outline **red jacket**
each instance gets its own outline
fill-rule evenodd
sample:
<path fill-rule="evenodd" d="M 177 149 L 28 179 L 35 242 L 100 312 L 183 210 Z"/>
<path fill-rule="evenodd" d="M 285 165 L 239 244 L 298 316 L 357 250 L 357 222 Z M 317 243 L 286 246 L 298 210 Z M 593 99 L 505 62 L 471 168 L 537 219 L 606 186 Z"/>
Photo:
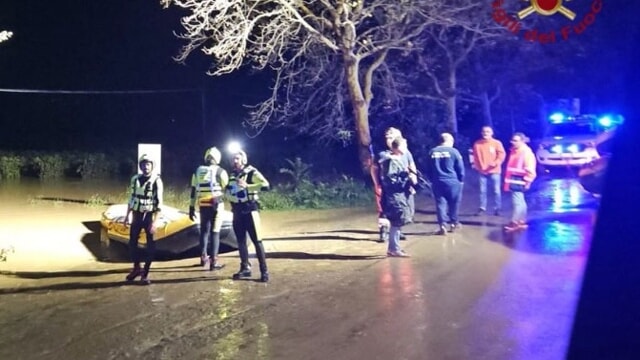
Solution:
<path fill-rule="evenodd" d="M 515 184 L 528 186 L 533 182 L 536 177 L 536 159 L 534 154 L 530 147 L 523 143 L 519 149 L 512 147 L 510 151 L 505 174 L 504 187 L 503 185 L 505 191 L 510 191 L 510 184 Z"/>

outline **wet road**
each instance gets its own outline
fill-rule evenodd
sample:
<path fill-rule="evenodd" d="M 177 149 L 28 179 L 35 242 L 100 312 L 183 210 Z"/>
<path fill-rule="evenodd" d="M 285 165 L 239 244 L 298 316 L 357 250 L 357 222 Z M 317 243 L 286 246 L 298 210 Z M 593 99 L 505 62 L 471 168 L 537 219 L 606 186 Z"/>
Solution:
<path fill-rule="evenodd" d="M 371 213 L 360 211 L 308 218 L 303 214 L 281 221 L 281 234 L 269 236 L 266 241 L 273 281 L 267 285 L 254 282 L 228 280 L 238 259 L 231 253 L 226 271 L 213 274 L 203 272 L 188 260 L 159 264 L 154 271 L 154 283 L 151 287 L 123 286 L 120 278 L 127 272 L 126 264 L 98 264 L 90 273 L 72 269 L 65 275 L 30 274 L 36 279 L 25 287 L 0 289 L 0 358 L 26 359 L 384 359 L 564 359 L 598 202 L 580 189 L 574 179 L 541 179 L 529 194 L 531 226 L 526 231 L 506 236 L 501 229 L 505 219 L 491 216 L 475 217 L 472 188 L 466 192 L 462 231 L 444 236 L 436 236 L 432 203 L 419 201 L 416 223 L 405 228 L 410 240 L 402 242 L 411 259 L 384 258 L 385 245 L 375 243 L 376 231 L 371 228 Z"/>

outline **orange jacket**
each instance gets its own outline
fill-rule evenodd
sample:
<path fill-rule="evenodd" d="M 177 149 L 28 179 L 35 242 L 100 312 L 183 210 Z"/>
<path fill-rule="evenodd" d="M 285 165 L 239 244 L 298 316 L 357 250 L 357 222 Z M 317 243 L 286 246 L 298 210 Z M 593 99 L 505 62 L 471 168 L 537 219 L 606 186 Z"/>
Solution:
<path fill-rule="evenodd" d="M 505 159 L 506 155 L 503 145 L 498 139 L 478 139 L 473 146 L 473 154 L 474 162 L 473 167 L 479 172 L 484 175 L 491 174 L 497 174 L 501 173 L 501 166 Z"/>
<path fill-rule="evenodd" d="M 530 147 L 524 144 L 518 149 L 511 147 L 505 174 L 504 186 L 503 187 L 505 191 L 510 191 L 510 184 L 515 184 L 524 185 L 527 187 L 533 182 L 536 177 L 536 159 L 534 154 Z"/>

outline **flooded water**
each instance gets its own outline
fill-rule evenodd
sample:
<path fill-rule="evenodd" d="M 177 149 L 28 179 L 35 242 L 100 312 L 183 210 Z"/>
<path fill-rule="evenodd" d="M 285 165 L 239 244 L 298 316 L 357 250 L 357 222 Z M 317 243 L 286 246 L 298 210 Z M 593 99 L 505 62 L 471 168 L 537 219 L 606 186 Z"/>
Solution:
<path fill-rule="evenodd" d="M 128 185 L 126 181 L 116 180 L 70 180 L 66 179 L 42 181 L 35 179 L 28 178 L 18 181 L 0 182 L 0 200 L 4 202 L 18 202 L 39 200 L 48 201 L 88 202 L 92 199 L 110 199 L 125 196 Z"/>
<path fill-rule="evenodd" d="M 540 178 L 527 197 L 530 205 L 529 229 L 508 235 L 501 230 L 507 218 L 472 215 L 478 207 L 473 181 L 468 182 L 461 216 L 463 228 L 458 232 L 436 237 L 433 199 L 418 197 L 416 223 L 403 228 L 409 239 L 400 244 L 413 257 L 406 259 L 385 258 L 386 244 L 377 243 L 376 215 L 374 209 L 352 209 L 288 212 L 263 212 L 264 240 L 272 281 L 268 283 L 230 280 L 240 263 L 236 253 L 223 254 L 220 259 L 229 266 L 218 272 L 202 271 L 194 258 L 164 259 L 154 264 L 151 272 L 152 286 L 130 286 L 122 281 L 130 266 L 125 262 L 103 262 L 96 258 L 86 240 L 96 236 L 83 223 L 97 220 L 105 207 L 95 201 L 125 193 L 126 181 L 91 182 L 67 181 L 48 183 L 26 180 L 18 184 L 0 183 L 0 241 L 14 245 L 16 250 L 0 267 L 0 358 L 19 359 L 338 359 L 564 359 L 598 206 L 597 200 L 582 190 L 573 178 Z M 504 196 L 505 216 L 509 213 L 509 196 Z"/>

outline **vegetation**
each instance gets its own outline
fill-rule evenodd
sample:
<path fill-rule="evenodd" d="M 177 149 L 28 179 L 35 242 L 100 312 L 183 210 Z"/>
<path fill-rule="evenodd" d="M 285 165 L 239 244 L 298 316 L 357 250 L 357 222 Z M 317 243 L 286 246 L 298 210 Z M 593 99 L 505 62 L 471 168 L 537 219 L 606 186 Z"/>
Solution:
<path fill-rule="evenodd" d="M 104 153 L 72 152 L 60 152 L 30 151 L 18 153 L 14 152 L 0 152 L 0 180 L 16 180 L 22 177 L 36 177 L 42 180 L 48 180 L 68 177 L 86 179 L 99 179 L 130 174 L 131 168 L 135 166 L 126 156 L 111 156 Z"/>
<path fill-rule="evenodd" d="M 411 1 L 407 0 L 393 1 L 378 0 L 366 1 L 295 1 L 269 0 L 265 1 L 217 0 L 203 2 L 184 0 L 159 0 L 164 7 L 176 6 L 185 10 L 181 22 L 183 31 L 177 36 L 186 41 L 176 60 L 183 63 L 190 54 L 198 50 L 212 57 L 212 65 L 207 74 L 219 76 L 237 71 L 244 66 L 250 66 L 259 71 L 268 70 L 274 73 L 271 95 L 253 108 L 247 121 L 249 127 L 259 132 L 270 122 L 275 125 L 287 125 L 295 131 L 328 141 L 350 142 L 355 144 L 363 169 L 370 166 L 369 147 L 371 140 L 369 115 L 376 105 L 398 102 L 396 76 L 407 69 L 389 66 L 393 58 L 409 56 L 421 49 L 415 43 L 432 26 L 448 27 L 457 26 L 472 30 L 469 19 L 459 14 L 476 14 L 490 7 L 468 0 L 462 3 L 427 0 Z"/>
<path fill-rule="evenodd" d="M 7 260 L 8 254 L 15 252 L 14 248 L 11 246 L 7 246 L 9 247 L 1 247 L 0 250 L 0 262 L 4 262 Z"/>
<path fill-rule="evenodd" d="M 312 164 L 305 163 L 299 156 L 293 160 L 285 159 L 287 166 L 280 168 L 279 172 L 287 176 L 285 181 L 273 183 L 270 190 L 260 194 L 261 208 L 271 210 L 312 209 L 365 206 L 373 204 L 373 193 L 364 182 L 347 175 L 334 174 L 323 178 L 313 176 L 311 172 Z M 48 181 L 68 177 L 78 178 L 79 173 L 83 174 L 80 179 L 94 179 L 100 174 L 102 179 L 113 178 L 117 172 L 113 172 L 115 161 L 105 154 L 59 153 L 41 153 L 29 152 L 22 154 L 0 154 L 0 175 L 4 178 L 36 177 L 44 181 Z M 173 186 L 165 180 L 164 203 L 180 209 L 188 209 L 190 198 L 190 186 Z M 129 193 L 124 182 L 121 193 L 95 193 L 84 200 L 85 206 L 101 208 L 113 204 L 128 202 Z M 40 205 L 45 201 L 37 197 L 28 198 L 29 204 Z M 55 201 L 53 205 L 57 207 L 63 206 L 63 199 Z"/>
<path fill-rule="evenodd" d="M 20 178 L 21 174 L 21 169 L 23 165 L 24 161 L 22 157 L 14 154 L 7 153 L 5 154 L 0 154 L 0 180 L 15 180 Z"/>

